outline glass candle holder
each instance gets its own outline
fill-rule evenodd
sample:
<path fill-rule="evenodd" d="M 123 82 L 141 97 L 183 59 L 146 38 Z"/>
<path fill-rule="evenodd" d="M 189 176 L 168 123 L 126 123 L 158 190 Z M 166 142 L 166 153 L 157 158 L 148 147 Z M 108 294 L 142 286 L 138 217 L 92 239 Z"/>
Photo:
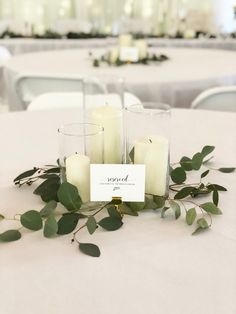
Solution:
<path fill-rule="evenodd" d="M 84 120 L 94 124 L 101 125 L 104 129 L 104 163 L 111 164 L 118 164 L 122 163 L 124 159 L 123 122 L 124 92 L 124 83 L 123 79 L 111 76 L 105 76 L 101 77 L 93 77 L 84 80 L 84 86 L 83 90 L 84 98 Z"/>
<path fill-rule="evenodd" d="M 61 169 L 61 174 L 62 182 L 66 181 L 76 186 L 78 190 L 83 203 L 89 202 L 90 198 L 90 164 L 101 164 L 104 162 L 103 149 L 103 128 L 98 125 L 86 123 L 79 124 L 70 124 L 61 126 L 58 131 L 59 135 L 59 158 Z"/>
<path fill-rule="evenodd" d="M 125 110 L 126 140 L 126 163 L 144 164 L 146 169 L 145 186 L 145 193 L 153 195 L 164 196 L 168 194 L 169 178 L 169 144 L 170 122 L 170 106 L 164 104 L 144 103 L 141 105 L 135 105 L 131 106 Z"/>

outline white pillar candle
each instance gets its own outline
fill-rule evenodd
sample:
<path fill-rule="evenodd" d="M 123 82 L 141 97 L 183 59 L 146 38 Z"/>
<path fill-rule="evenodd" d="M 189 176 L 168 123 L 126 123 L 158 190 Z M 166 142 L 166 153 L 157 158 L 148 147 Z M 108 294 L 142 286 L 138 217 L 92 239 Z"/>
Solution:
<path fill-rule="evenodd" d="M 139 58 L 139 59 L 143 59 L 147 57 L 147 51 L 148 49 L 146 41 L 142 39 L 138 39 L 140 40 L 135 40 L 134 45 L 138 50 Z"/>
<path fill-rule="evenodd" d="M 100 125 L 104 128 L 104 163 L 114 164 L 118 164 L 122 162 L 122 114 L 121 110 L 107 105 L 95 109 L 91 114 L 91 122 L 95 124 Z"/>
<path fill-rule="evenodd" d="M 166 192 L 167 183 L 169 152 L 169 145 L 168 141 L 165 137 L 159 136 L 150 136 L 140 140 L 135 143 L 134 150 L 134 164 L 144 164 L 146 167 L 146 171 L 145 192 L 149 194 L 164 196 Z"/>
<path fill-rule="evenodd" d="M 119 37 L 119 46 L 122 47 L 127 47 L 132 46 L 132 44 L 133 38 L 131 34 L 121 34 Z"/>
<path fill-rule="evenodd" d="M 115 64 L 115 63 L 119 57 L 119 50 L 116 46 L 115 48 L 112 48 L 109 55 L 109 61 L 112 63 L 110 64 Z"/>
<path fill-rule="evenodd" d="M 90 198 L 90 160 L 87 156 L 79 154 L 75 154 L 66 158 L 66 174 L 67 182 L 68 182 L 76 186 L 79 192 L 81 198 L 83 202 L 84 203 L 88 202 Z"/>

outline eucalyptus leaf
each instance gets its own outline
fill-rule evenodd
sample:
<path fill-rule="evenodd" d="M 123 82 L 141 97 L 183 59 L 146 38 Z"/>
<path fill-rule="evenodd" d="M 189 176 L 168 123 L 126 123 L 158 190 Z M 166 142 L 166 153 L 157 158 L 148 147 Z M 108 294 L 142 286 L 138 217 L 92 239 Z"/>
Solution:
<path fill-rule="evenodd" d="M 201 153 L 203 157 L 203 158 L 210 154 L 211 153 L 215 150 L 215 147 L 213 146 L 204 146 Z"/>
<path fill-rule="evenodd" d="M 6 231 L 0 234 L 0 242 L 11 242 L 19 240 L 21 237 L 21 233 L 17 230 L 9 230 L 7 231 Z"/>
<path fill-rule="evenodd" d="M 212 155 L 211 157 L 203 161 L 203 165 L 204 165 L 210 162 L 214 157 Z"/>
<path fill-rule="evenodd" d="M 128 204 L 124 203 L 120 205 L 119 204 L 119 208 L 122 214 L 133 216 L 138 216 L 138 212 L 133 210 L 128 206 L 126 205 Z"/>
<path fill-rule="evenodd" d="M 55 210 L 57 206 L 57 202 L 53 200 L 51 201 L 50 201 L 41 209 L 40 213 L 41 217 L 47 217 L 52 214 L 54 210 Z"/>
<path fill-rule="evenodd" d="M 180 206 L 177 202 L 173 201 L 169 201 L 170 205 L 173 210 L 174 211 L 176 220 L 181 216 L 181 210 Z"/>
<path fill-rule="evenodd" d="M 158 209 L 163 208 L 165 204 L 166 200 L 166 198 L 162 196 L 155 196 L 157 195 L 153 196 L 153 201 L 155 202 L 157 210 Z"/>
<path fill-rule="evenodd" d="M 191 193 L 194 189 L 194 187 L 185 187 L 182 189 L 177 193 L 176 194 L 174 197 L 176 199 L 181 199 L 185 198 L 191 194 Z"/>
<path fill-rule="evenodd" d="M 118 211 L 114 205 L 113 207 L 111 206 L 107 208 L 107 209 L 109 216 L 119 218 L 117 219 L 121 219 L 121 215 Z"/>
<path fill-rule="evenodd" d="M 188 157 L 185 156 L 181 158 L 180 163 L 181 167 L 186 171 L 191 171 L 193 169 L 192 166 L 192 160 Z"/>
<path fill-rule="evenodd" d="M 83 253 L 90 256 L 95 257 L 99 257 L 101 255 L 99 247 L 97 245 L 89 243 L 80 243 L 79 246 L 79 250 Z"/>
<path fill-rule="evenodd" d="M 134 154 L 135 150 L 134 147 L 133 147 L 130 152 L 129 155 L 131 162 L 134 163 Z"/>
<path fill-rule="evenodd" d="M 197 220 L 197 224 L 198 226 L 196 230 L 191 234 L 194 235 L 195 235 L 199 233 L 208 229 L 209 229 L 209 227 L 208 223 L 205 218 L 201 218 Z"/>
<path fill-rule="evenodd" d="M 210 170 L 207 170 L 201 174 L 201 178 L 203 178 L 207 176 L 209 174 Z"/>
<path fill-rule="evenodd" d="M 219 200 L 219 192 L 215 189 L 213 192 L 213 196 L 212 194 L 213 199 L 213 203 L 217 206 L 218 206 Z"/>
<path fill-rule="evenodd" d="M 178 167 L 174 169 L 171 173 L 171 178 L 174 183 L 179 184 L 183 183 L 186 179 L 186 174 L 185 170 L 181 167 Z"/>
<path fill-rule="evenodd" d="M 103 228 L 108 231 L 114 231 L 119 229 L 123 224 L 122 220 L 115 217 L 106 217 L 104 218 L 97 223 Z"/>
<path fill-rule="evenodd" d="M 78 223 L 80 216 L 78 213 L 67 213 L 60 218 L 58 222 L 58 229 L 57 234 L 61 235 L 65 235 L 71 233 L 76 227 Z"/>
<path fill-rule="evenodd" d="M 131 208 L 132 211 L 139 211 L 143 210 L 145 206 L 145 202 L 127 202 L 126 205 Z"/>
<path fill-rule="evenodd" d="M 204 158 L 202 154 L 201 153 L 197 153 L 193 156 L 192 161 L 192 166 L 194 170 L 199 170 L 201 167 L 203 162 L 203 158 Z"/>
<path fill-rule="evenodd" d="M 21 215 L 20 220 L 21 224 L 26 228 L 33 231 L 37 231 L 41 229 L 42 227 L 42 219 L 40 213 L 34 210 L 30 210 Z"/>
<path fill-rule="evenodd" d="M 144 209 L 148 209 L 147 210 L 153 209 L 154 210 L 158 208 L 158 204 L 157 206 L 156 202 L 154 202 L 154 196 L 145 196 L 145 204 Z"/>
<path fill-rule="evenodd" d="M 67 182 L 63 182 L 65 183 L 62 183 L 59 189 L 57 194 L 58 196 L 58 198 L 61 204 L 65 206 L 65 208 L 69 211 L 73 211 L 78 210 L 81 208 L 82 202 L 77 187 Z"/>
<path fill-rule="evenodd" d="M 56 235 L 58 231 L 58 225 L 56 220 L 54 216 L 52 215 L 50 215 L 45 222 L 44 229 L 44 235 L 47 239 L 48 238 L 52 237 Z"/>
<path fill-rule="evenodd" d="M 54 177 L 49 178 L 46 180 L 35 189 L 34 194 L 41 196 L 41 197 L 44 202 L 48 202 L 52 200 L 58 201 L 57 192 L 60 186 L 60 178 L 58 175 L 57 177 L 53 176 Z"/>
<path fill-rule="evenodd" d="M 38 168 L 34 168 L 34 169 L 29 170 L 22 173 L 14 179 L 14 182 L 16 182 L 29 177 L 33 176 L 38 170 Z"/>
<path fill-rule="evenodd" d="M 0 215 L 0 221 L 4 219 L 6 218 L 1 214 Z"/>
<path fill-rule="evenodd" d="M 223 173 L 230 173 L 234 172 L 236 168 L 230 167 L 232 168 L 220 168 L 217 170 Z"/>
<path fill-rule="evenodd" d="M 49 174 L 60 173 L 60 167 L 55 167 L 45 170 L 45 173 Z"/>
<path fill-rule="evenodd" d="M 96 219 L 92 216 L 90 216 L 87 221 L 86 224 L 86 226 L 90 234 L 92 234 L 96 231 L 97 227 L 97 224 Z"/>
<path fill-rule="evenodd" d="M 206 186 L 208 187 L 207 188 L 212 191 L 216 190 L 219 191 L 226 191 L 228 190 L 224 187 L 220 185 L 216 184 L 210 184 Z"/>
<path fill-rule="evenodd" d="M 192 225 L 195 220 L 197 216 L 196 209 L 194 208 L 189 208 L 191 209 L 187 210 L 186 217 L 186 221 L 188 225 Z"/>
<path fill-rule="evenodd" d="M 215 215 L 221 215 L 222 213 L 222 212 L 214 203 L 208 202 L 207 203 L 201 204 L 200 207 L 207 212 Z"/>
<path fill-rule="evenodd" d="M 164 207 L 163 209 L 162 207 L 161 214 L 161 218 L 165 218 L 165 214 L 168 209 L 170 209 L 170 207 Z"/>

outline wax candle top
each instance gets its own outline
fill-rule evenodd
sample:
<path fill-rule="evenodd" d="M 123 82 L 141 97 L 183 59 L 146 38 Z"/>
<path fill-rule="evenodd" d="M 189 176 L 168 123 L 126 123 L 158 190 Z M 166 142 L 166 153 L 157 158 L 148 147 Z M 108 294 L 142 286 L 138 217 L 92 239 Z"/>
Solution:
<path fill-rule="evenodd" d="M 120 110 L 109 105 L 105 105 L 95 109 L 92 114 L 98 118 L 103 119 L 110 119 L 114 118 L 121 117 L 122 113 L 121 110 Z"/>

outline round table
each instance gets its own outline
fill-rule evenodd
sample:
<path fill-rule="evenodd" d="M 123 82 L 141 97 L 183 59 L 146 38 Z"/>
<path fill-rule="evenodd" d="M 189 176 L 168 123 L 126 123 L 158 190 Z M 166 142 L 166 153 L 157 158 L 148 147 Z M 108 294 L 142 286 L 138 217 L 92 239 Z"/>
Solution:
<path fill-rule="evenodd" d="M 79 50 L 69 50 L 33 53 L 13 57 L 5 66 L 5 77 L 7 85 L 8 101 L 10 105 L 10 110 L 21 110 L 23 109 L 16 95 L 13 83 L 17 76 L 26 74 L 39 75 L 55 75 L 78 76 L 115 75 L 124 77 L 126 80 L 126 89 L 144 101 L 164 102 L 176 107 L 189 107 L 194 98 L 201 92 L 206 89 L 215 86 L 236 84 L 236 63 L 235 52 L 216 50 L 195 49 L 151 48 L 149 52 L 163 53 L 169 56 L 170 60 L 161 64 L 151 65 L 147 66 L 143 65 L 130 65 L 119 67 L 110 67 L 106 66 L 98 68 L 92 67 L 92 62 L 89 58 L 87 49 Z M 100 49 L 93 49 L 94 56 L 101 56 L 104 50 Z"/>
<path fill-rule="evenodd" d="M 191 314 L 204 313 L 211 314 L 236 313 L 236 270 L 235 266 L 236 254 L 236 214 L 235 210 L 236 196 L 235 192 L 236 186 L 235 174 L 224 174 L 212 171 L 207 180 L 221 184 L 228 188 L 228 192 L 222 194 L 219 206 L 223 209 L 224 214 L 213 218 L 212 230 L 196 236 L 191 236 L 192 227 L 187 226 L 182 217 L 176 222 L 172 216 L 162 220 L 159 214 L 151 211 L 144 212 L 138 217 L 125 216 L 123 228 L 110 234 L 99 229 L 93 236 L 81 232 L 81 240 L 94 242 L 100 246 L 102 252 L 101 257 L 96 259 L 81 254 L 76 246 L 70 243 L 71 235 L 48 240 L 43 238 L 42 232 L 31 232 L 23 231 L 23 237 L 20 241 L 7 244 L 0 244 L 1 312 L 9 314 L 65 314 L 69 313 L 92 314 L 154 314 L 158 313 Z M 54 162 L 58 155 L 58 147 L 57 129 L 60 124 L 79 121 L 80 111 L 61 112 L 31 112 L 7 113 L 0 115 L 1 132 L 0 139 L 2 150 L 1 158 L 0 205 L 0 213 L 7 216 L 33 209 L 39 210 L 43 205 L 37 196 L 32 194 L 33 187 L 18 188 L 13 186 L 12 179 L 21 172 L 33 166 Z M 216 145 L 216 162 L 218 166 L 235 166 L 236 146 L 236 113 L 228 113 L 174 109 L 172 115 L 172 137 L 171 160 L 176 161 L 183 155 L 191 155 L 207 144 Z M 1 232 L 6 226 L 3 220 L 0 227 Z"/>

